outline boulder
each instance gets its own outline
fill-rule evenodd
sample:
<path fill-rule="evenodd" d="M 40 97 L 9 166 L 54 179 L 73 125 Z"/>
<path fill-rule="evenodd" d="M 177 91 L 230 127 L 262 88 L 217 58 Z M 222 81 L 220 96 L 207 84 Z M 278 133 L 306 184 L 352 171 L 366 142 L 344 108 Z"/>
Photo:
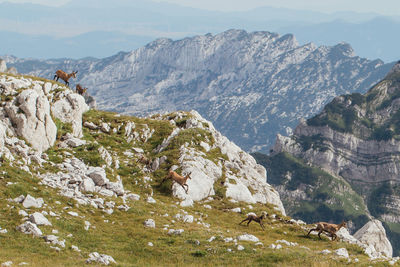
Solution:
<path fill-rule="evenodd" d="M 99 167 L 97 167 L 95 168 L 90 169 L 87 175 L 91 178 L 92 178 L 93 182 L 98 186 L 102 186 L 110 182 L 106 176 L 105 170 Z"/>
<path fill-rule="evenodd" d="M 143 223 L 145 227 L 150 228 L 155 228 L 155 221 L 152 219 L 148 219 Z"/>
<path fill-rule="evenodd" d="M 38 198 L 36 199 L 28 194 L 25 198 L 22 204 L 25 208 L 41 208 L 43 206 L 44 202 L 42 198 Z"/>
<path fill-rule="evenodd" d="M 105 265 L 107 265 L 112 264 L 110 263 L 116 264 L 116 262 L 111 256 L 104 254 L 100 254 L 97 252 L 93 252 L 89 254 L 89 257 L 86 261 L 86 263 L 91 263 L 93 262 Z"/>
<path fill-rule="evenodd" d="M 17 230 L 22 232 L 23 233 L 27 234 L 31 234 L 38 237 L 42 236 L 42 232 L 37 226 L 37 225 L 31 222 L 28 221 L 16 227 Z"/>
<path fill-rule="evenodd" d="M 349 258 L 349 256 L 348 252 L 346 248 L 340 248 L 336 250 L 335 249 L 335 253 L 334 251 L 335 255 L 336 255 L 340 257 Z"/>
<path fill-rule="evenodd" d="M 80 185 L 80 190 L 82 190 L 84 192 L 94 192 L 95 190 L 95 184 L 93 180 L 94 179 L 84 178 L 81 184 Z"/>
<path fill-rule="evenodd" d="M 259 242 L 259 240 L 256 236 L 249 234 L 243 234 L 245 235 L 241 235 L 237 237 L 237 240 L 239 241 L 243 241 L 256 242 L 254 243 Z"/>
<path fill-rule="evenodd" d="M 354 237 L 358 239 L 362 243 L 368 245 L 372 245 L 378 253 L 384 256 L 392 257 L 393 251 L 392 246 L 386 235 L 386 232 L 381 222 L 375 219 L 371 221 L 366 224 L 354 234 Z"/>
<path fill-rule="evenodd" d="M 66 142 L 68 146 L 75 148 L 86 144 L 86 141 L 84 140 L 82 140 L 78 138 L 68 138 Z"/>
<path fill-rule="evenodd" d="M 7 70 L 7 66 L 5 60 L 1 59 L 0 59 L 0 72 L 1 72 L 5 73 Z"/>
<path fill-rule="evenodd" d="M 52 224 L 48 220 L 42 213 L 36 212 L 29 216 L 29 221 L 37 225 L 44 225 L 51 226 Z"/>
<path fill-rule="evenodd" d="M 14 128 L 16 134 L 22 137 L 31 144 L 32 148 L 41 152 L 46 150 L 55 144 L 57 128 L 50 114 L 50 105 L 48 100 L 42 90 L 26 89 L 21 92 L 16 98 L 15 103 L 8 103 L 5 107 L 6 112 Z"/>
<path fill-rule="evenodd" d="M 84 99 L 81 95 L 71 92 L 66 95 L 67 96 L 57 101 L 53 104 L 51 109 L 53 116 L 59 119 L 65 123 L 71 123 L 73 131 L 72 133 L 74 137 L 78 137 L 79 138 L 83 136 L 82 127 L 82 114 L 90 109 L 89 108 Z"/>

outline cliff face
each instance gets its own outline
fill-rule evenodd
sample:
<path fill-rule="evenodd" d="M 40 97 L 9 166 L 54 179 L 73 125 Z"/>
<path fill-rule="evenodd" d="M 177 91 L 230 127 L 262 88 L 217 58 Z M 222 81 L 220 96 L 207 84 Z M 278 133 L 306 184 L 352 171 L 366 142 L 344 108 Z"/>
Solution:
<path fill-rule="evenodd" d="M 99 108 L 128 114 L 141 115 L 168 111 L 196 109 L 203 117 L 213 122 L 216 128 L 246 151 L 267 151 L 274 141 L 276 133 L 290 134 L 300 119 L 316 113 L 335 96 L 352 92 L 363 92 L 383 77 L 393 64 L 384 64 L 379 60 L 370 61 L 356 56 L 350 45 L 342 43 L 331 47 L 325 46 L 318 47 L 313 44 L 299 45 L 293 35 L 280 35 L 268 32 L 257 32 L 249 33 L 239 30 L 230 30 L 216 35 L 209 34 L 175 41 L 167 39 L 160 39 L 130 53 L 121 53 L 105 59 L 59 60 L 39 61 L 7 58 L 11 65 L 15 66 L 23 72 L 45 77 L 53 77 L 54 71 L 60 68 L 70 71 L 79 69 L 79 82 L 88 87 L 91 94 L 96 98 Z"/>
<path fill-rule="evenodd" d="M 367 208 L 365 212 L 366 217 L 371 215 L 384 222 L 396 254 L 400 246 L 396 226 L 400 221 L 399 180 L 400 168 L 400 80 L 399 63 L 388 74 L 384 79 L 368 91 L 365 95 L 355 94 L 337 97 L 325 107 L 321 113 L 314 117 L 300 123 L 291 137 L 278 136 L 272 151 L 271 158 L 287 153 L 303 160 L 304 164 L 321 169 L 332 176 L 346 181 L 357 195 L 361 196 Z M 274 184 L 282 184 L 279 175 L 269 180 Z M 300 185 L 296 188 L 303 192 L 305 196 L 309 195 Z M 284 191 L 288 187 L 282 186 L 280 191 Z M 332 215 L 332 219 L 340 217 Z M 290 193 L 286 198 L 291 199 Z"/>

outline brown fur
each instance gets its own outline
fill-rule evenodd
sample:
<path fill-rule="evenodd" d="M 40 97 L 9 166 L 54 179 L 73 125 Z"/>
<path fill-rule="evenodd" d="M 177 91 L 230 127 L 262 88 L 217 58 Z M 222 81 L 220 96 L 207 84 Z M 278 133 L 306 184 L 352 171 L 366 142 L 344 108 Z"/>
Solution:
<path fill-rule="evenodd" d="M 68 81 L 71 77 L 76 78 L 76 75 L 78 71 L 73 71 L 72 73 L 68 74 L 61 70 L 57 70 L 55 75 L 53 79 L 57 81 L 58 81 L 59 77 L 60 78 L 64 81 L 67 86 L 69 86 L 69 82 Z"/>
<path fill-rule="evenodd" d="M 170 179 L 171 179 L 176 182 L 182 186 L 186 193 L 187 195 L 188 190 L 188 186 L 186 183 L 188 179 L 191 179 L 190 175 L 192 174 L 190 172 L 188 175 L 184 176 L 179 175 L 179 174 L 174 171 L 169 171 L 169 172 L 166 178 L 163 179 L 162 184 L 165 180 Z M 186 186 L 186 190 L 185 188 L 184 186 Z"/>
<path fill-rule="evenodd" d="M 240 222 L 239 224 L 240 226 L 243 222 L 248 221 L 247 226 L 249 225 L 251 221 L 253 221 L 258 222 L 263 230 L 265 229 L 263 223 L 263 218 L 264 220 L 267 216 L 267 214 L 266 212 L 262 212 L 261 216 L 257 216 L 253 214 L 248 214 L 247 218 Z"/>
<path fill-rule="evenodd" d="M 344 227 L 346 228 L 347 223 L 343 221 L 341 224 L 332 224 L 324 222 L 320 222 L 316 223 L 317 227 L 312 229 L 308 232 L 307 237 L 313 231 L 317 231 L 319 232 L 318 235 L 320 239 L 322 239 L 321 238 L 320 234 L 323 232 L 327 232 L 332 237 L 332 241 L 336 239 L 337 237 L 336 233 L 340 228 Z"/>
<path fill-rule="evenodd" d="M 83 95 L 85 92 L 86 94 L 87 88 L 81 88 L 83 87 L 79 84 L 77 84 L 76 87 L 76 93 L 81 94 L 79 95 Z"/>

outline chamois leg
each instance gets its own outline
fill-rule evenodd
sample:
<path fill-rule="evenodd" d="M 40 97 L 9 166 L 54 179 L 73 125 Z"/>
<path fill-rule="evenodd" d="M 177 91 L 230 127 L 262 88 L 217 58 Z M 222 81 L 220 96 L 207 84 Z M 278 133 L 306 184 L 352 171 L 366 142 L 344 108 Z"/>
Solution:
<path fill-rule="evenodd" d="M 335 233 L 332 233 L 332 241 L 336 240 L 337 236 Z"/>
<path fill-rule="evenodd" d="M 250 222 L 254 219 L 250 218 L 247 224 L 248 227 L 250 223 Z"/>
<path fill-rule="evenodd" d="M 238 224 L 240 225 L 244 222 L 250 219 L 247 218 L 245 219 Z"/>
<path fill-rule="evenodd" d="M 186 195 L 187 194 L 188 188 L 187 189 L 183 186 L 185 185 L 180 184 L 185 191 Z"/>
<path fill-rule="evenodd" d="M 318 234 L 319 238 L 322 239 L 321 236 L 320 236 L 323 231 L 324 230 L 320 230 Z"/>
<path fill-rule="evenodd" d="M 56 74 L 53 79 L 54 80 L 58 81 L 59 77 L 57 74 Z"/>
<path fill-rule="evenodd" d="M 260 225 L 263 230 L 265 230 L 264 226 L 262 221 L 258 223 L 260 224 Z"/>
<path fill-rule="evenodd" d="M 312 231 L 315 231 L 319 229 L 315 228 L 314 229 L 310 229 L 310 230 L 307 235 L 308 237 Z"/>

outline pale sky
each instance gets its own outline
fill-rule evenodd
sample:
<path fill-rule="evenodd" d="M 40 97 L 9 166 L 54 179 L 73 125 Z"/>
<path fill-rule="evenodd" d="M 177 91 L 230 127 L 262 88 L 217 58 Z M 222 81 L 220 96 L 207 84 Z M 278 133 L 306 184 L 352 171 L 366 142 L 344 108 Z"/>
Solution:
<path fill-rule="evenodd" d="M 211 10 L 228 11 L 242 11 L 264 6 L 283 7 L 287 8 L 313 10 L 328 13 L 339 11 L 373 12 L 388 15 L 400 15 L 400 0 L 315 0 L 153 0 L 159 2 L 168 2 L 186 6 Z M 7 2 L 22 3 L 27 2 L 54 6 L 61 5 L 69 1 L 67 0 L 0 0 L 0 2 Z"/>

